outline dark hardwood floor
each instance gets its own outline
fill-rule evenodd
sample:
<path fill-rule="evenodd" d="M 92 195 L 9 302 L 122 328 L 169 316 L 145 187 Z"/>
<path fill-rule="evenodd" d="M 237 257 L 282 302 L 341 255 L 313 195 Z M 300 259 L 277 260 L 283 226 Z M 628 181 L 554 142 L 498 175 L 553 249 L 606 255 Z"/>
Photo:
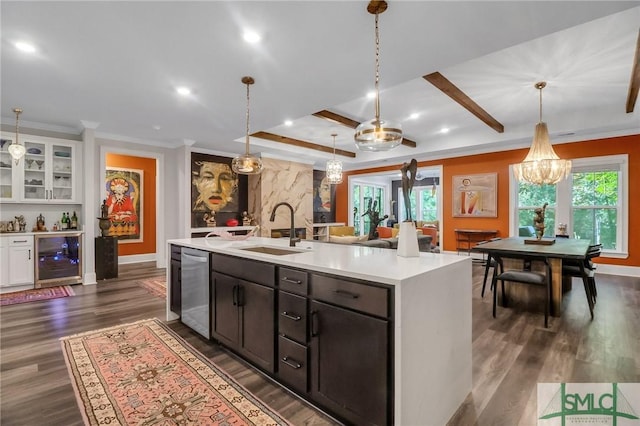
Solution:
<path fill-rule="evenodd" d="M 543 315 L 499 307 L 497 320 L 491 317 L 491 293 L 480 299 L 482 268 L 474 264 L 473 317 L 473 391 L 450 421 L 449 425 L 535 425 L 536 383 L 541 382 L 640 382 L 640 364 L 636 356 L 640 351 L 640 278 L 598 275 L 598 296 L 594 320 L 590 321 L 583 289 L 576 279 L 572 291 L 565 295 L 564 312 L 562 318 L 552 318 L 548 329 L 543 328 Z M 77 296 L 9 306 L 0 308 L 0 425 L 82 425 L 82 420 L 61 351 L 59 337 L 151 317 L 165 319 L 165 303 L 136 284 L 136 280 L 165 273 L 149 264 L 120 266 L 119 278 L 102 281 L 96 286 L 73 286 Z M 294 396 L 223 349 L 206 341 L 175 320 L 169 326 L 249 390 L 295 425 L 313 425 L 336 424 L 333 420 Z"/>

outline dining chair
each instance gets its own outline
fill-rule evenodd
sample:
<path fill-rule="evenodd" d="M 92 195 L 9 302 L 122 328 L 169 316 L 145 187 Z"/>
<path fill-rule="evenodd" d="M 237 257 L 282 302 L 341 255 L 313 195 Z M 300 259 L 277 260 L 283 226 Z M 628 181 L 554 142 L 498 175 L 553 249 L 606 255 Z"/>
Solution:
<path fill-rule="evenodd" d="M 485 268 L 484 275 L 483 284 L 481 292 L 482 299 L 484 296 L 486 284 L 488 278 L 489 268 L 495 268 L 498 266 L 496 262 L 492 257 L 490 253 L 487 256 L 485 263 Z M 500 237 L 496 237 L 489 240 L 486 240 L 476 243 L 476 246 L 480 246 L 487 243 L 491 241 L 496 241 L 501 239 Z M 493 288 L 491 286 L 491 291 Z"/>
<path fill-rule="evenodd" d="M 567 260 L 563 262 L 562 274 L 565 276 L 581 278 L 584 286 L 586 295 L 590 309 L 591 319 L 593 319 L 593 308 L 596 304 L 597 292 L 595 278 L 595 272 L 596 266 L 592 259 L 600 256 L 602 248 L 602 244 L 589 245 L 585 259 L 572 261 L 573 260 Z"/>
<path fill-rule="evenodd" d="M 496 318 L 497 295 L 498 291 L 497 286 L 497 281 L 501 281 L 503 307 L 508 306 L 504 283 L 506 281 L 541 286 L 545 287 L 544 319 L 544 326 L 548 329 L 548 323 L 549 309 L 551 298 L 551 267 L 546 257 L 527 256 L 518 257 L 510 254 L 508 258 L 513 258 L 531 261 L 538 261 L 544 263 L 545 267 L 545 273 L 534 271 L 521 269 L 519 270 L 513 269 L 505 271 L 502 256 L 494 254 L 493 257 L 498 267 L 494 267 L 492 280 L 493 298 L 493 317 Z M 498 268 L 502 271 L 498 274 Z"/>

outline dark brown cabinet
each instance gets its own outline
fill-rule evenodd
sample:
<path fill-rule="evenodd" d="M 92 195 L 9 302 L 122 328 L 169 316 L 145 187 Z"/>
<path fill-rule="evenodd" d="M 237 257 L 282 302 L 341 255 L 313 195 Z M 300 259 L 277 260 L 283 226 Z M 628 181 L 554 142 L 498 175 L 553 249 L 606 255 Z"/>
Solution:
<path fill-rule="evenodd" d="M 274 288 L 275 282 L 275 266 L 249 260 L 214 254 L 212 266 L 212 289 L 213 293 L 212 336 L 225 345 L 266 371 L 271 373 L 275 373 L 275 312 L 276 292 Z"/>
<path fill-rule="evenodd" d="M 118 278 L 118 238 L 114 236 L 95 237 L 95 239 L 96 279 L 101 279 Z"/>
<path fill-rule="evenodd" d="M 388 288 L 371 285 L 331 276 L 311 274 L 309 301 L 311 390 L 311 399 L 354 424 L 384 425 L 393 423 L 391 412 L 392 387 L 391 338 L 391 299 Z"/>
<path fill-rule="evenodd" d="M 179 246 L 171 245 L 171 251 L 170 266 L 171 270 L 170 277 L 170 296 L 171 300 L 170 305 L 170 310 L 176 314 L 181 316 L 181 247 Z"/>

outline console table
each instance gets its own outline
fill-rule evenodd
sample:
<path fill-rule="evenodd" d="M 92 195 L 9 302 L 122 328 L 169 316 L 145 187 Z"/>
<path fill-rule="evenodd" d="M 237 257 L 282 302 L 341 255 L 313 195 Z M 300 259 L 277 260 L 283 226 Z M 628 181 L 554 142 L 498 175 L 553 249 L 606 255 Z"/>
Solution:
<path fill-rule="evenodd" d="M 456 248 L 459 255 L 461 252 L 465 252 L 469 255 L 475 245 L 479 242 L 494 238 L 498 235 L 498 230 L 469 229 L 455 229 L 456 237 Z"/>

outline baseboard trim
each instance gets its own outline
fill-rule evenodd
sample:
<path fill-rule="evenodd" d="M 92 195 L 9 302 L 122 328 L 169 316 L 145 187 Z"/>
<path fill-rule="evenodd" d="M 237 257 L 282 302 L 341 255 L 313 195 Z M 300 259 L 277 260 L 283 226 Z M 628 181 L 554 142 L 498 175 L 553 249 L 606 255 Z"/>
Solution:
<path fill-rule="evenodd" d="M 119 265 L 135 263 L 150 262 L 157 262 L 156 253 L 151 253 L 149 254 L 121 256 L 118 257 L 118 263 Z"/>

